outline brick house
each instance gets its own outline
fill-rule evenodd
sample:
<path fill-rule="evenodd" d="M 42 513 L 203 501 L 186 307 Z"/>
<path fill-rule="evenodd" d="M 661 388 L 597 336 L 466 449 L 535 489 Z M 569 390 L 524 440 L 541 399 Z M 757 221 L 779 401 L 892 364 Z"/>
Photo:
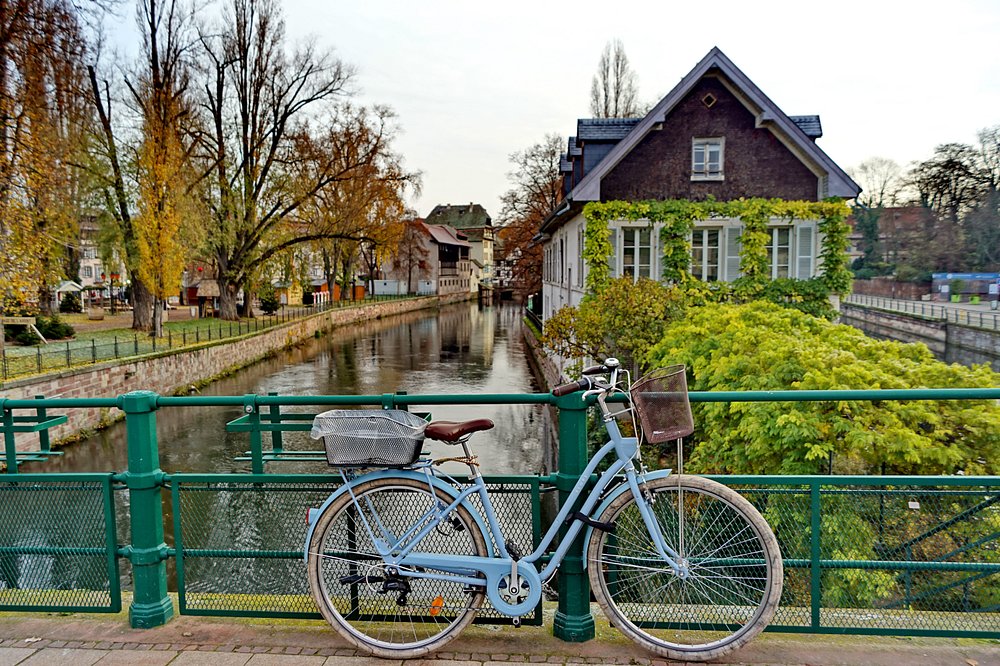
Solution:
<path fill-rule="evenodd" d="M 829 197 L 855 198 L 861 189 L 815 142 L 823 135 L 819 116 L 788 116 L 717 48 L 713 48 L 645 117 L 622 119 L 581 119 L 562 159 L 563 200 L 543 223 L 539 237 L 544 244 L 543 279 L 544 318 L 565 305 L 577 305 L 583 297 L 587 267 L 583 259 L 584 227 L 583 207 L 588 202 L 660 200 L 674 199 L 727 201 L 755 197 L 819 202 Z M 691 273 L 700 279 L 730 281 L 739 276 L 740 220 L 712 218 L 697 222 L 691 237 Z M 812 278 L 820 267 L 817 222 L 773 219 L 769 225 L 770 241 L 768 249 L 772 277 Z M 657 227 L 644 223 L 611 222 L 612 276 L 660 277 Z"/>
<path fill-rule="evenodd" d="M 401 281 L 406 291 L 419 292 L 418 283 L 433 284 L 433 292 L 439 295 L 468 294 L 471 277 L 470 244 L 463 233 L 447 225 L 428 224 L 419 218 L 407 222 L 409 228 L 397 254 L 384 264 L 388 279 Z"/>
<path fill-rule="evenodd" d="M 481 283 L 489 285 L 494 279 L 494 232 L 491 217 L 482 205 L 469 202 L 468 206 L 447 204 L 435 206 L 425 220 L 428 224 L 449 226 L 464 235 L 465 239 L 470 245 L 470 265 L 472 271 L 469 288 L 471 292 L 477 291 Z"/>

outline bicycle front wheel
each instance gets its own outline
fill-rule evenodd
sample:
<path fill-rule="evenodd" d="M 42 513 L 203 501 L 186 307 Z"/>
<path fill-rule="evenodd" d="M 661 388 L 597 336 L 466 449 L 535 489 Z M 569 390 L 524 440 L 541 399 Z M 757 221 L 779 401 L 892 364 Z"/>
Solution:
<path fill-rule="evenodd" d="M 631 492 L 622 494 L 597 519 L 615 526 L 614 532 L 594 531 L 587 545 L 589 576 L 597 600 L 611 623 L 641 646 L 668 659 L 700 661 L 720 657 L 748 643 L 770 622 L 778 606 L 783 582 L 783 569 L 778 544 L 769 526 L 757 510 L 734 491 L 718 483 L 699 477 L 675 475 L 646 483 L 654 502 L 649 506 L 667 545 L 682 555 L 688 574 L 682 578 L 659 556 Z M 680 518 L 680 494 L 683 498 L 683 522 Z"/>
<path fill-rule="evenodd" d="M 459 634 L 473 619 L 484 598 L 484 586 L 469 587 L 458 581 L 409 577 L 387 568 L 372 541 L 372 537 L 393 542 L 436 506 L 447 506 L 453 500 L 440 490 L 433 492 L 425 482 L 404 478 L 386 478 L 364 483 L 331 504 L 318 519 L 307 562 L 308 577 L 312 594 L 323 616 L 347 641 L 366 652 L 383 658 L 406 659 L 420 656 L 440 648 Z M 416 551 L 439 554 L 488 556 L 485 536 L 468 510 L 460 505 L 418 544 Z"/>

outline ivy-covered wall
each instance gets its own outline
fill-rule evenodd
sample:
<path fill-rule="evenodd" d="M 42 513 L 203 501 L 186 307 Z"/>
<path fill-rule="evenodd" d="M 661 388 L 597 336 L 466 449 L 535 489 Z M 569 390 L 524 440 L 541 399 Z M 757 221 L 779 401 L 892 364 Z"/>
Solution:
<path fill-rule="evenodd" d="M 659 227 L 662 272 L 661 277 L 667 282 L 682 283 L 692 279 L 690 272 L 690 236 L 696 222 L 711 219 L 739 219 L 743 225 L 740 248 L 740 288 L 752 291 L 761 291 L 769 280 L 767 248 L 768 244 L 768 225 L 773 219 L 792 223 L 816 219 L 821 237 L 820 258 L 823 262 L 819 279 L 830 293 L 845 294 L 849 289 L 852 278 L 847 264 L 848 226 L 845 221 L 850 212 L 848 206 L 840 199 L 821 202 L 753 198 L 730 201 L 693 201 L 685 200 L 592 202 L 586 205 L 583 212 L 586 222 L 583 258 L 588 267 L 586 286 L 588 293 L 594 293 L 606 286 L 611 277 L 610 258 L 612 250 L 610 225 L 612 221 L 645 222 Z"/>

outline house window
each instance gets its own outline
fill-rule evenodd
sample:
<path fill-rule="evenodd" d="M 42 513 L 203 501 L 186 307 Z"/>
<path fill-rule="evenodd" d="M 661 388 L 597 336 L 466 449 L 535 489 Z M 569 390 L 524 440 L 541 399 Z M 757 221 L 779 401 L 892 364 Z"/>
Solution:
<path fill-rule="evenodd" d="M 83 277 L 86 278 L 92 278 L 93 276 L 93 270 L 92 266 L 84 266 L 83 269 Z"/>
<path fill-rule="evenodd" d="M 723 230 L 716 228 L 712 229 L 706 228 L 694 230 L 692 236 L 692 252 L 691 275 L 704 281 L 716 281 L 720 279 L 719 269 L 720 245 L 720 238 Z"/>
<path fill-rule="evenodd" d="M 769 265 L 772 279 L 790 277 L 791 235 L 791 227 L 776 227 L 770 229 L 770 240 L 768 246 Z"/>
<path fill-rule="evenodd" d="M 723 168 L 724 164 L 724 138 L 694 138 L 692 144 L 692 180 L 702 180 L 719 181 L 724 180 Z"/>
<path fill-rule="evenodd" d="M 558 259 L 558 280 L 559 284 L 563 284 L 566 279 L 565 252 L 565 239 L 561 238 L 559 242 Z"/>
<path fill-rule="evenodd" d="M 652 230 L 648 227 L 641 228 L 621 228 L 622 276 L 632 276 L 635 281 L 641 277 L 652 278 L 652 260 L 653 252 L 652 241 L 653 237 Z"/>

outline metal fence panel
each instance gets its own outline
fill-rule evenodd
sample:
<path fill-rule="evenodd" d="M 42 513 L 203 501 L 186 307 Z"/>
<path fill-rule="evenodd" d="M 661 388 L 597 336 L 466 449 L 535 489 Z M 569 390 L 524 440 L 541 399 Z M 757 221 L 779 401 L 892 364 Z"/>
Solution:
<path fill-rule="evenodd" d="M 785 584 L 780 606 L 770 631 L 996 638 L 1000 635 L 1000 479 L 953 480 L 953 484 L 943 485 L 937 476 L 915 481 L 911 476 L 894 483 L 889 477 L 855 477 L 851 486 L 828 484 L 832 477 L 756 478 L 748 484 L 735 477 L 715 477 L 740 492 L 761 511 L 777 535 L 785 564 Z"/>
<path fill-rule="evenodd" d="M 0 611 L 117 612 L 121 611 L 121 599 L 112 478 L 111 474 L 0 474 Z"/>
<path fill-rule="evenodd" d="M 307 531 L 307 510 L 319 507 L 340 483 L 335 476 L 269 474 L 265 476 L 233 474 L 218 475 L 174 474 L 170 478 L 176 577 L 180 614 L 193 615 L 311 618 L 321 617 L 310 594 L 302 551 Z M 524 545 L 537 543 L 540 537 L 538 479 L 521 477 L 488 482 L 505 537 Z M 476 622 L 511 622 L 487 606 L 480 611 Z M 522 618 L 525 623 L 541 624 L 541 608 L 533 615 Z"/>

